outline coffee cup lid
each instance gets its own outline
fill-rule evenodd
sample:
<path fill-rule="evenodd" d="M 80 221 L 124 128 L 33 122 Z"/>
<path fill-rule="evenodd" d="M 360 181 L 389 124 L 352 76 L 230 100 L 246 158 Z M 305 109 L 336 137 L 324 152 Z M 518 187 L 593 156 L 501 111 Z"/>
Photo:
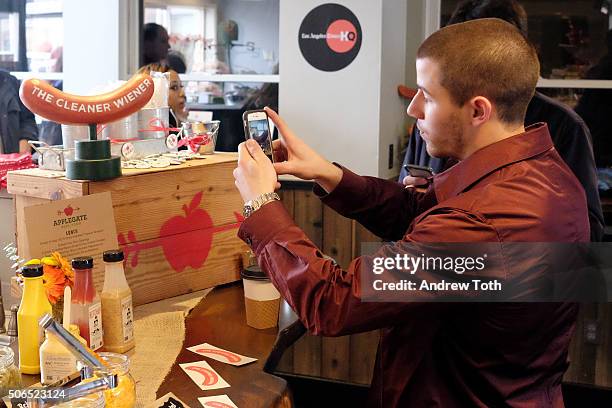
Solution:
<path fill-rule="evenodd" d="M 252 265 L 245 268 L 241 271 L 241 276 L 243 279 L 258 280 L 269 280 L 268 276 L 264 273 L 258 265 Z"/>

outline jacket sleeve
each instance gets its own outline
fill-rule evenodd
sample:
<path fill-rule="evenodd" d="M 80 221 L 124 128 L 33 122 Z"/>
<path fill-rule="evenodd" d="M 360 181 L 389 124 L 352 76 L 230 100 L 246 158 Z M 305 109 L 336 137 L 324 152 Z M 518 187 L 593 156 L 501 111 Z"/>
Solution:
<path fill-rule="evenodd" d="M 38 140 L 38 128 L 36 123 L 34 114 L 24 105 L 19 96 L 19 82 L 15 79 L 14 84 L 16 93 L 16 97 L 19 103 L 20 112 L 19 115 L 20 127 L 18 138 L 20 140 Z"/>
<path fill-rule="evenodd" d="M 598 181 L 592 143 L 591 135 L 588 128 L 582 119 L 576 120 L 570 120 L 570 117 L 566 117 L 559 126 L 560 128 L 559 133 L 569 135 L 572 137 L 560 138 L 560 143 L 556 143 L 555 147 L 568 166 L 576 176 L 580 183 L 584 188 L 587 199 L 589 222 L 590 225 L 591 241 L 598 242 L 602 240 L 605 224 L 598 189 Z"/>
<path fill-rule="evenodd" d="M 333 191 L 327 195 L 320 186 L 315 185 L 313 190 L 316 195 L 320 197 L 323 203 L 345 217 L 356 220 L 374 234 L 386 240 L 400 240 L 415 217 L 425 210 L 436 204 L 435 195 L 432 188 L 426 193 L 420 193 L 411 188 L 406 188 L 400 183 L 373 177 L 360 176 L 343 167 L 339 166 L 343 172 L 342 180 Z"/>
<path fill-rule="evenodd" d="M 320 251 L 293 221 L 280 202 L 273 202 L 264 206 L 243 222 L 238 233 L 240 238 L 252 247 L 257 256 L 260 265 L 309 331 L 317 335 L 336 336 L 387 327 L 400 323 L 409 323 L 422 312 L 447 307 L 450 303 L 420 302 L 443 295 L 433 291 L 422 291 L 410 292 L 410 302 L 362 302 L 362 267 L 365 274 L 373 256 L 364 256 L 354 259 L 347 269 L 343 269 L 324 257 Z M 490 225 L 474 215 L 451 209 L 442 209 L 435 214 L 429 215 L 419 222 L 412 232 L 404 237 L 403 242 L 457 242 L 480 241 L 497 242 L 497 234 Z M 379 255 L 392 256 L 393 252 L 405 250 L 396 244 L 383 247 Z M 418 271 L 420 278 L 427 278 L 428 271 Z M 465 279 L 468 275 L 454 275 Z"/>

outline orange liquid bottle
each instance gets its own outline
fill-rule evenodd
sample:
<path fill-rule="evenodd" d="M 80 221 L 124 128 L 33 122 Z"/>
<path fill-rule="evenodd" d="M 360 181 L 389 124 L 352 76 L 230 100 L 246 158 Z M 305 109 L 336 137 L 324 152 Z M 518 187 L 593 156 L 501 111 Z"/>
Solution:
<path fill-rule="evenodd" d="M 87 345 L 93 350 L 99 350 L 103 345 L 103 337 L 102 312 L 100 298 L 94 286 L 93 279 L 93 259 L 90 257 L 80 257 L 72 260 L 72 264 L 75 274 L 71 308 L 72 322 L 79 326 L 81 336 L 87 341 Z"/>

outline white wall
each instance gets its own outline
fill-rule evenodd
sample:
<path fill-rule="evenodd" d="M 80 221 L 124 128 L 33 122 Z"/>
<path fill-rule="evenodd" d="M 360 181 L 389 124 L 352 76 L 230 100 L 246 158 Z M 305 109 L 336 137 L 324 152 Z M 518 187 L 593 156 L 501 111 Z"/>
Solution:
<path fill-rule="evenodd" d="M 119 61 L 121 48 L 119 22 L 120 0 L 91 1 L 75 0 L 64 0 L 64 9 L 63 14 L 65 27 L 63 64 L 64 74 L 64 91 L 76 94 L 89 94 L 96 86 L 118 80 L 121 74 Z M 134 49 L 138 50 L 137 43 L 133 43 Z"/>
<path fill-rule="evenodd" d="M 397 95 L 397 85 L 405 83 L 406 63 L 405 49 L 406 33 L 406 2 L 402 0 L 343 0 L 334 2 L 349 8 L 359 19 L 363 35 L 360 52 L 350 65 L 336 72 L 319 71 L 307 63 L 300 52 L 298 42 L 298 30 L 303 19 L 310 10 L 317 6 L 329 2 L 325 0 L 280 0 L 280 78 L 279 109 L 282 116 L 300 137 L 329 160 L 336 161 L 361 174 L 388 177 L 399 174 L 398 157 L 399 141 L 404 133 L 404 124 L 406 119 L 404 103 Z M 393 169 L 388 169 L 388 144 L 394 144 Z"/>

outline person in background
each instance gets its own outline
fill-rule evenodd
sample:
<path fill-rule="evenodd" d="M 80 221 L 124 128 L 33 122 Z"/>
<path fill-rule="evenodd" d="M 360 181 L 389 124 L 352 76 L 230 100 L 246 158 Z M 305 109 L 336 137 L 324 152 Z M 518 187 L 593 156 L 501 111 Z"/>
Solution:
<path fill-rule="evenodd" d="M 598 183 L 591 137 L 589 129 L 581 117 L 568 107 L 561 103 L 537 91 L 528 106 L 525 121 L 525 126 L 540 122 L 546 122 L 556 149 L 580 182 L 586 194 L 589 213 L 589 221 L 592 241 L 601 241 L 604 230 L 604 220 L 598 190 Z M 515 25 L 527 38 L 527 14 L 519 2 L 514 0 L 465 0 L 457 6 L 447 24 L 450 25 L 480 18 L 498 18 Z M 415 125 L 409 141 L 403 165 L 412 164 L 432 167 L 436 174 L 455 163 L 444 157 L 432 158 L 426 150 L 426 145 Z M 411 178 L 402 165 L 399 181 L 407 185 L 417 185 L 427 183 L 422 179 Z M 585 114 L 585 112 L 577 108 L 578 113 Z"/>
<path fill-rule="evenodd" d="M 26 108 L 19 96 L 19 88 L 20 84 L 18 80 L 8 72 L 4 70 L 0 70 L 0 153 L 24 153 L 32 151 L 27 141 L 38 139 L 38 130 L 33 113 Z"/>
<path fill-rule="evenodd" d="M 143 73 L 160 72 L 168 74 L 169 87 L 168 98 L 168 105 L 170 108 L 170 116 L 169 121 L 170 127 L 175 128 L 179 127 L 181 123 L 187 121 L 188 111 L 186 108 L 186 99 L 184 89 L 177 72 L 171 69 L 168 65 L 162 64 L 150 64 L 140 68 L 137 73 Z"/>
<path fill-rule="evenodd" d="M 174 50 L 169 50 L 167 57 L 167 63 L 171 69 L 175 70 L 178 74 L 182 74 L 186 73 L 186 66 L 185 59 L 182 53 L 178 51 Z"/>
<path fill-rule="evenodd" d="M 143 34 L 143 65 L 147 65 L 153 63 L 165 63 L 170 48 L 168 31 L 162 26 L 155 23 L 148 23 L 144 25 Z"/>
<path fill-rule="evenodd" d="M 612 111 L 612 91 L 608 89 L 585 89 L 574 110 L 584 119 L 588 126 L 593 137 L 593 144 L 597 166 L 601 168 L 612 166 L 612 123 L 609 116 Z M 601 80 L 612 80 L 612 30 L 608 30 L 606 37 L 607 49 L 607 54 L 600 59 L 597 64 L 590 68 L 586 74 L 584 79 Z"/>

